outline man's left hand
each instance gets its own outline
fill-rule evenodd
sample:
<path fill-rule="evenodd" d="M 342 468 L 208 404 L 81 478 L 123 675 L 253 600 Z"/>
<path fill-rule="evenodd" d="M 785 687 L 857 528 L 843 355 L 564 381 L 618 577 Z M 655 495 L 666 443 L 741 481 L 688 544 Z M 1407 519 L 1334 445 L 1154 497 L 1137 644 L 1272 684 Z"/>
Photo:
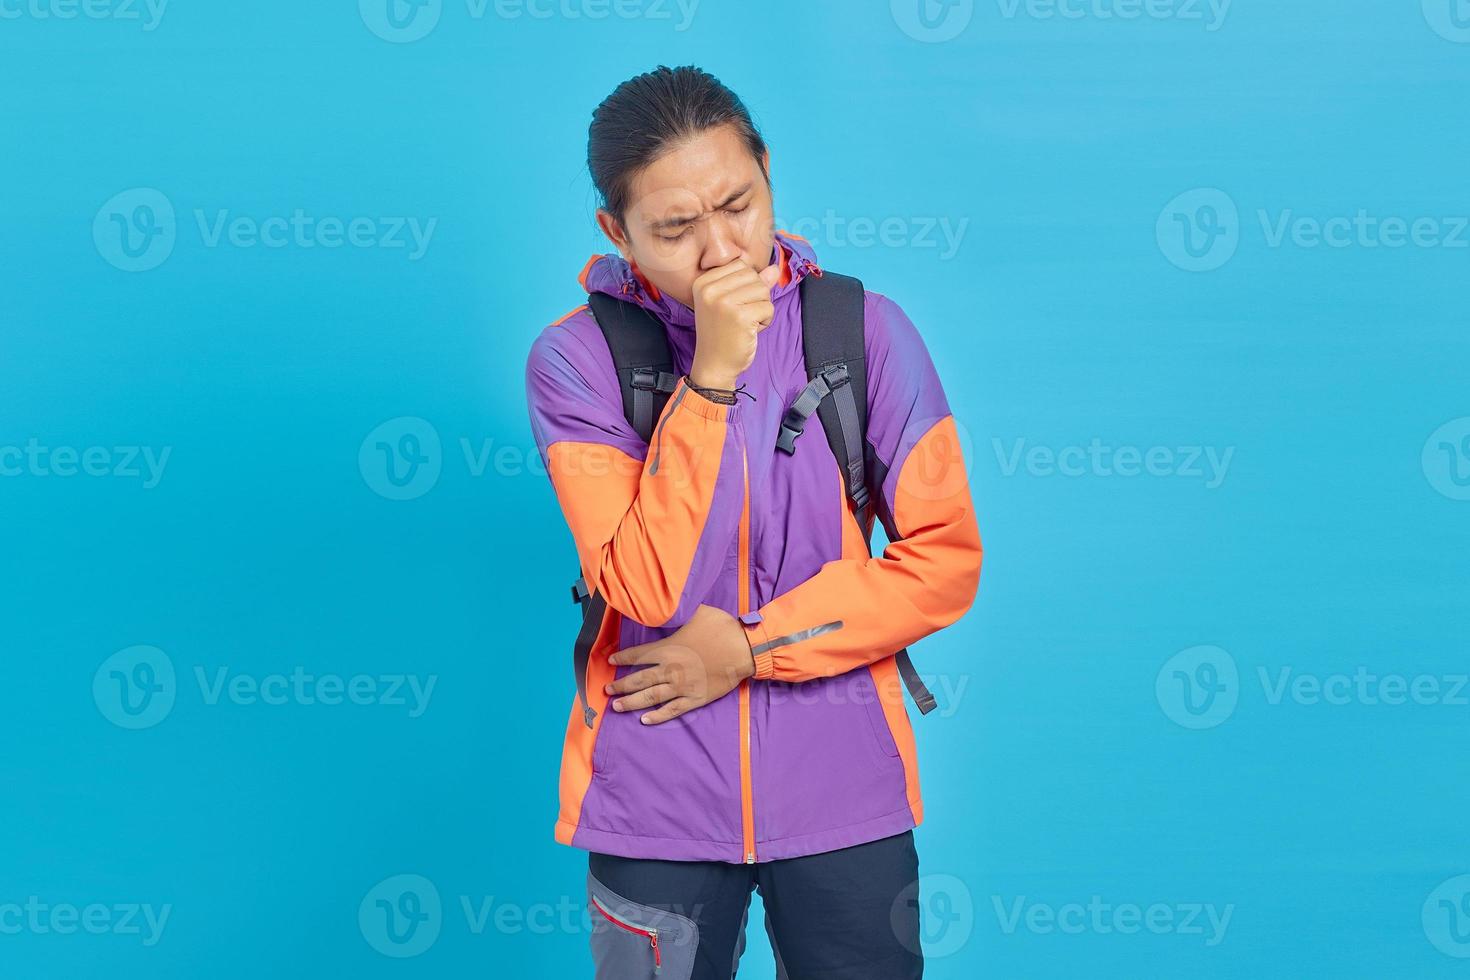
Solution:
<path fill-rule="evenodd" d="M 659 706 L 639 719 L 645 725 L 659 724 L 722 697 L 755 672 L 755 665 L 743 625 L 733 616 L 715 607 L 700 605 L 685 625 L 663 639 L 622 650 L 609 657 L 613 665 L 638 665 L 644 668 L 628 674 L 605 687 L 605 692 L 616 699 L 610 702 L 614 711 L 624 712 Z"/>

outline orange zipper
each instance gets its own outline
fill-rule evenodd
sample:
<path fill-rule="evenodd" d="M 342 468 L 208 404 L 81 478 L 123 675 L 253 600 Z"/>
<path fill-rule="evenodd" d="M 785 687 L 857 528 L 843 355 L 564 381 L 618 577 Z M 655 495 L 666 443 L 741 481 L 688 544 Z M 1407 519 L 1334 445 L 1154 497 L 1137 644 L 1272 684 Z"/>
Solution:
<path fill-rule="evenodd" d="M 751 763 L 750 730 L 750 711 L 751 687 L 748 679 L 741 682 L 739 693 L 739 721 L 743 859 L 746 864 L 753 864 L 756 860 Z M 750 611 L 750 576 L 749 572 L 750 498 L 747 456 L 742 454 L 742 466 L 744 489 L 743 505 L 738 534 L 738 608 L 742 615 Z"/>
<path fill-rule="evenodd" d="M 592 902 L 604 918 L 619 928 L 636 935 L 642 936 L 648 939 L 653 953 L 655 972 L 661 970 L 661 956 L 658 940 L 658 933 L 656 929 L 647 929 L 636 926 L 614 915 L 605 908 L 594 895 Z"/>

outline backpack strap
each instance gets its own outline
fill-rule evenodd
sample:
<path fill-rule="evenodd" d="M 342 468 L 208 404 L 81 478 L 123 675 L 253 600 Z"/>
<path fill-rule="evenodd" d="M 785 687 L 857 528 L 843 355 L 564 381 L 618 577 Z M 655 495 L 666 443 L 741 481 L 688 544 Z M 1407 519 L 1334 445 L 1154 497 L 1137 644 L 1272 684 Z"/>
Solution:
<path fill-rule="evenodd" d="M 590 593 L 583 577 L 578 577 L 572 586 L 572 599 L 582 608 L 583 620 L 574 644 L 573 658 L 577 694 L 581 704 L 585 723 L 588 728 L 592 727 L 597 714 L 588 701 L 586 678 L 590 652 L 600 631 L 606 610 L 606 601 L 603 595 Z"/>
<path fill-rule="evenodd" d="M 866 366 L 864 343 L 864 289 L 860 280 L 827 272 L 805 277 L 800 284 L 804 358 L 809 381 L 784 416 L 777 442 L 778 450 L 791 454 L 813 411 L 818 415 L 834 455 L 840 464 L 847 494 L 859 511 L 860 525 L 871 500 L 865 473 L 863 448 L 867 423 Z"/>
<path fill-rule="evenodd" d="M 665 329 L 655 316 L 643 308 L 602 293 L 594 293 L 589 296 L 589 306 L 605 338 L 617 372 L 623 401 L 624 415 L 644 442 L 650 441 L 654 425 L 678 383 L 673 355 Z"/>
<path fill-rule="evenodd" d="M 831 449 L 841 470 L 847 495 L 856 508 L 859 528 L 869 528 L 867 508 L 882 497 L 878 467 L 868 467 L 866 448 L 867 414 L 864 290 L 861 280 L 829 272 L 805 277 L 800 284 L 804 356 L 808 382 L 785 414 L 776 449 L 791 454 L 813 411 L 818 415 Z M 906 647 L 894 654 L 899 673 L 922 716 L 937 707 L 934 697 L 916 671 Z"/>
<path fill-rule="evenodd" d="M 648 310 L 601 293 L 592 293 L 588 305 L 603 334 L 612 357 L 620 387 L 624 415 L 643 442 L 649 442 L 654 428 L 678 382 L 672 349 L 663 325 Z M 605 597 L 590 592 L 584 578 L 580 577 L 572 584 L 572 600 L 582 608 L 583 622 L 574 644 L 573 657 L 576 686 L 586 726 L 592 728 L 597 714 L 588 701 L 586 679 L 590 653 L 600 631 L 607 609 Z"/>

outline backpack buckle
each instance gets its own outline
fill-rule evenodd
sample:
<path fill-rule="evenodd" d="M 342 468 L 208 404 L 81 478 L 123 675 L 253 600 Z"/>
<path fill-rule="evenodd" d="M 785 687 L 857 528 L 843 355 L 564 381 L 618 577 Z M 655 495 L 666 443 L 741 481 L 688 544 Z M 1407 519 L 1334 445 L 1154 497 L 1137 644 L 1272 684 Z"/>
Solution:
<path fill-rule="evenodd" d="M 776 444 L 777 449 L 789 455 L 794 454 L 796 438 L 802 434 L 806 423 L 817 409 L 821 401 L 830 394 L 831 388 L 827 375 L 828 368 L 811 378 L 784 414 Z M 842 369 L 841 376 L 846 379 L 845 365 L 836 365 Z"/>
<path fill-rule="evenodd" d="M 851 378 L 846 362 L 839 362 L 821 369 L 820 375 L 827 383 L 829 389 L 835 390 L 850 382 Z"/>
<path fill-rule="evenodd" d="M 782 421 L 776 444 L 777 449 L 789 455 L 794 454 L 796 438 L 800 436 L 804 430 L 805 418 L 798 414 L 794 416 L 789 409 Z"/>

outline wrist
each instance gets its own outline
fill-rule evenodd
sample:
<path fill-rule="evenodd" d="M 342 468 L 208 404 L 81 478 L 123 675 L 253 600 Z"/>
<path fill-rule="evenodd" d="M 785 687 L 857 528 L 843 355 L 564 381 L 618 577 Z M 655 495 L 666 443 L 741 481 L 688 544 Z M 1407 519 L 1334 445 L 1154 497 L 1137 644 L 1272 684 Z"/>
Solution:
<path fill-rule="evenodd" d="M 708 369 L 694 364 L 691 368 L 688 376 L 693 385 L 703 388 L 730 390 L 735 389 L 738 379 L 737 375 Z"/>
<path fill-rule="evenodd" d="M 741 619 L 732 616 L 731 621 L 740 638 L 738 644 L 732 637 L 729 643 L 729 654 L 734 663 L 734 672 L 736 683 L 752 678 L 758 671 L 749 631 Z"/>
<path fill-rule="evenodd" d="M 685 384 L 702 398 L 713 403 L 730 407 L 737 404 L 739 391 L 734 389 L 721 389 L 701 386 L 695 382 L 689 376 L 685 376 Z"/>
<path fill-rule="evenodd" d="M 745 680 L 754 677 L 757 672 L 757 666 L 754 654 L 749 644 L 747 633 L 744 654 L 739 658 L 740 666 L 738 670 L 739 680 Z M 746 632 L 742 628 L 742 633 Z"/>

